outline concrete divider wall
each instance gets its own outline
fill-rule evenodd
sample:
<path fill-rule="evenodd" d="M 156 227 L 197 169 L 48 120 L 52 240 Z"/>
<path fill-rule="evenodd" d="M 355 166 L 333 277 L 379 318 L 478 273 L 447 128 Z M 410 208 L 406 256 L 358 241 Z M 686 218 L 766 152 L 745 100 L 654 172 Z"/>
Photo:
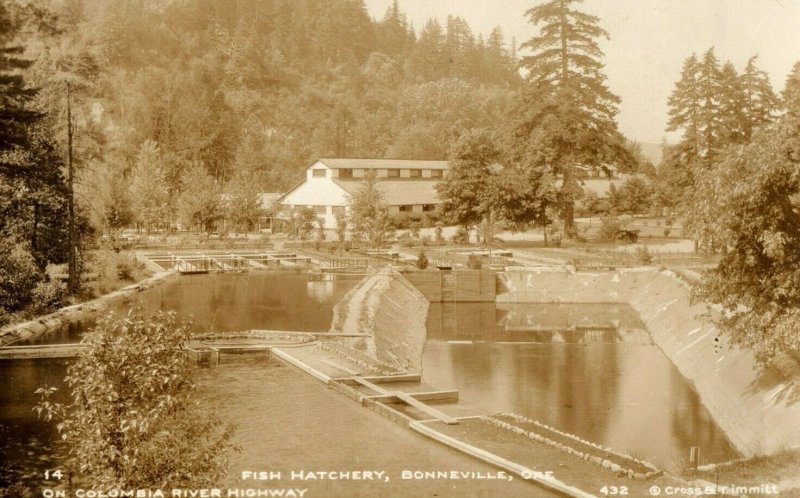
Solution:
<path fill-rule="evenodd" d="M 788 378 L 774 369 L 759 369 L 751 352 L 728 347 L 724 336 L 719 336 L 713 324 L 699 315 L 707 311 L 704 304 L 690 304 L 690 289 L 686 283 L 673 274 L 652 269 L 628 269 L 605 272 L 575 272 L 561 268 L 543 269 L 508 271 L 498 275 L 508 292 L 498 295 L 498 302 L 589 302 L 596 303 L 627 302 L 640 314 L 654 341 L 675 365 L 683 376 L 692 382 L 706 408 L 737 449 L 746 456 L 773 453 L 782 449 L 800 446 L 800 402 L 797 391 L 798 377 Z"/>
<path fill-rule="evenodd" d="M 121 302 L 140 292 L 158 285 L 176 273 L 172 271 L 163 271 L 151 277 L 86 302 L 68 306 L 30 321 L 12 325 L 0 330 L 0 346 L 5 346 L 39 337 L 85 319 L 96 317 L 100 313 L 108 308 Z"/>
<path fill-rule="evenodd" d="M 388 270 L 365 278 L 355 287 L 349 291 L 335 307 L 331 331 L 341 333 L 366 333 L 371 335 L 366 339 L 341 339 L 347 344 L 367 351 L 382 361 L 408 370 L 419 371 L 421 367 L 422 349 L 426 339 L 426 321 L 428 302 L 424 295 L 400 274 Z"/>

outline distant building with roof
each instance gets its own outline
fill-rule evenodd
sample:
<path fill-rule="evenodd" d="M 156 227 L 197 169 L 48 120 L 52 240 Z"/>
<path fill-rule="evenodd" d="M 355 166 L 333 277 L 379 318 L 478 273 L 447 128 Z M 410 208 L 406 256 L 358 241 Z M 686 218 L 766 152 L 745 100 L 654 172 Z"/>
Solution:
<path fill-rule="evenodd" d="M 367 173 L 372 170 L 379 181 L 378 185 L 382 192 L 390 214 L 407 213 L 411 216 L 421 217 L 426 213 L 434 211 L 440 202 L 435 186 L 446 175 L 448 168 L 448 161 L 393 160 L 389 159 L 338 159 L 320 158 L 307 168 L 305 180 L 290 190 L 279 199 L 284 213 L 306 207 L 312 208 L 324 221 L 325 228 L 331 229 L 336 227 L 336 217 L 338 213 L 347 214 L 349 209 L 351 196 L 360 188 Z"/>

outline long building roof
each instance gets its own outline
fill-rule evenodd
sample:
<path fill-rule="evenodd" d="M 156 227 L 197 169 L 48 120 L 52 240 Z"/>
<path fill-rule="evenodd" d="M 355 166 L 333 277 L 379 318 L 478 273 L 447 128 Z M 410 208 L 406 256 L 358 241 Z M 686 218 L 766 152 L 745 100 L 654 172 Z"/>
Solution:
<path fill-rule="evenodd" d="M 439 179 L 406 179 L 398 180 L 380 179 L 377 183 L 378 188 L 381 190 L 385 204 L 390 206 L 397 205 L 401 205 L 436 204 L 440 202 L 435 186 L 439 183 Z M 338 185 L 350 195 L 352 195 L 362 187 L 363 183 L 358 180 L 348 180 L 334 179 L 334 182 Z"/>
<path fill-rule="evenodd" d="M 401 160 L 387 159 L 360 159 L 338 158 L 319 158 L 318 161 L 333 169 L 437 169 L 444 170 L 448 169 L 448 161 Z"/>

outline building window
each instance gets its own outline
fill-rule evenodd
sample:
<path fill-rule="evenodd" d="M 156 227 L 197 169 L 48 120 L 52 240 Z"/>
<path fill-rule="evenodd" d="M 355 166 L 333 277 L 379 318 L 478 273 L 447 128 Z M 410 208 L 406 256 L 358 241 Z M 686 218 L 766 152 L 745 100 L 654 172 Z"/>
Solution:
<path fill-rule="evenodd" d="M 398 169 L 388 169 L 387 172 L 387 177 L 392 178 L 398 178 L 400 175 L 400 170 Z"/>
<path fill-rule="evenodd" d="M 316 215 L 322 215 L 326 214 L 326 206 L 313 206 L 313 209 Z"/>
<path fill-rule="evenodd" d="M 353 178 L 353 170 L 351 169 L 340 169 L 339 172 L 339 178 Z"/>
<path fill-rule="evenodd" d="M 399 206 L 399 211 L 402 212 L 411 212 L 412 210 L 412 206 L 410 205 L 403 205 Z"/>
<path fill-rule="evenodd" d="M 313 169 L 312 172 L 313 177 L 326 177 L 326 170 L 324 169 Z"/>
<path fill-rule="evenodd" d="M 421 177 L 421 175 L 422 171 L 417 169 L 414 169 L 410 170 L 410 175 L 408 175 L 412 178 L 417 178 Z"/>
<path fill-rule="evenodd" d="M 344 206 L 333 206 L 332 209 L 332 214 L 335 216 L 343 216 L 347 213 Z"/>
<path fill-rule="evenodd" d="M 423 212 L 431 212 L 436 210 L 436 205 L 432 204 L 424 204 L 423 207 Z"/>
<path fill-rule="evenodd" d="M 432 170 L 431 173 L 431 177 L 434 178 L 442 178 L 442 170 Z"/>

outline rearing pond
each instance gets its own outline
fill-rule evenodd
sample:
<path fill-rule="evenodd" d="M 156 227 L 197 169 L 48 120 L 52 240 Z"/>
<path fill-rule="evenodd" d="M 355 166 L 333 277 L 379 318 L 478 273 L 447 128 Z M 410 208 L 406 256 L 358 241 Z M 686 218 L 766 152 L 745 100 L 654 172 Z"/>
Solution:
<path fill-rule="evenodd" d="M 497 305 L 491 304 L 432 305 L 428 316 L 428 339 L 422 360 L 425 382 L 442 389 L 459 388 L 463 400 L 476 404 L 483 412 L 514 411 L 671 469 L 686 461 L 689 446 L 700 446 L 705 461 L 720 461 L 736 455 L 689 385 L 650 339 L 634 311 L 625 306 Z M 240 425 L 236 438 L 245 451 L 233 459 L 233 474 L 243 466 L 320 467 L 329 463 L 337 468 L 352 468 L 353 458 L 393 471 L 415 464 L 424 469 L 480 469 L 481 464 L 421 439 L 362 409 L 265 354 L 227 355 L 219 369 L 198 369 L 199 399 Z M 173 310 L 205 330 L 232 331 L 251 329 L 322 331 L 330 328 L 333 306 L 357 281 L 309 282 L 304 274 L 201 275 L 177 278 L 141 294 L 117 312 L 136 305 L 148 310 Z M 41 469 L 57 464 L 58 450 L 53 448 L 54 429 L 36 420 L 31 409 L 38 399 L 32 391 L 44 384 L 59 385 L 66 369 L 66 360 L 0 362 L 0 454 L 15 465 L 15 474 L 37 482 Z M 74 327 L 45 341 L 77 340 L 82 328 Z M 399 496 L 400 489 L 375 487 L 372 491 Z M 322 491 L 347 495 L 347 489 L 334 487 Z M 430 490 L 402 488 L 409 495 Z M 378 430 L 371 424 L 386 424 L 394 428 Z M 358 434 L 368 435 L 355 443 Z"/>
<path fill-rule="evenodd" d="M 423 356 L 423 375 L 428 383 L 443 389 L 459 389 L 463 400 L 472 402 L 487 412 L 515 412 L 600 444 L 649 460 L 661 468 L 676 469 L 687 466 L 689 447 L 699 446 L 705 463 L 732 459 L 738 455 L 702 404 L 691 385 L 651 340 L 636 312 L 627 305 L 490 304 L 432 304 L 428 316 L 428 337 Z"/>

